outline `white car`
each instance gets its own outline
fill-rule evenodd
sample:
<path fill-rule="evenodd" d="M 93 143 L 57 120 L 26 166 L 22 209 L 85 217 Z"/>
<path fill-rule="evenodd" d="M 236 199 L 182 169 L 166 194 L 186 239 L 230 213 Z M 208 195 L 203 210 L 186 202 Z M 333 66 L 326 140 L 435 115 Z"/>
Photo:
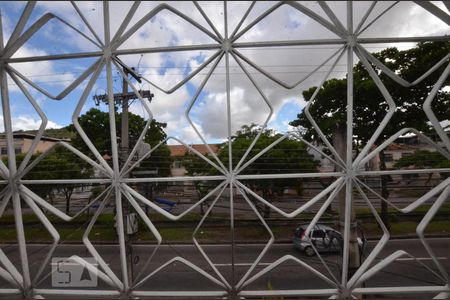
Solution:
<path fill-rule="evenodd" d="M 305 236 L 305 232 L 308 226 L 308 224 L 298 226 L 295 230 L 293 238 L 294 247 L 299 249 L 304 252 L 308 256 L 313 256 L 315 252 L 312 246 L 312 243 L 318 252 L 323 253 L 337 252 L 341 252 L 343 248 L 343 239 L 341 233 L 326 225 L 320 224 L 316 224 L 309 234 L 309 239 Z M 358 244 L 361 252 L 362 252 L 366 241 L 363 235 L 363 237 L 358 237 Z"/>

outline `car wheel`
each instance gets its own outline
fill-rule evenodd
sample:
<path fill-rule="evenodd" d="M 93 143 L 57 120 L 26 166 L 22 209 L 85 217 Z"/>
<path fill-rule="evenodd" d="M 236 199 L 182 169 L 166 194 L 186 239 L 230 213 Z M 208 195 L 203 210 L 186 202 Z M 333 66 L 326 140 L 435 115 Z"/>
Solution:
<path fill-rule="evenodd" d="M 314 255 L 315 253 L 312 247 L 310 246 L 309 246 L 305 248 L 304 251 L 306 256 L 310 257 Z"/>

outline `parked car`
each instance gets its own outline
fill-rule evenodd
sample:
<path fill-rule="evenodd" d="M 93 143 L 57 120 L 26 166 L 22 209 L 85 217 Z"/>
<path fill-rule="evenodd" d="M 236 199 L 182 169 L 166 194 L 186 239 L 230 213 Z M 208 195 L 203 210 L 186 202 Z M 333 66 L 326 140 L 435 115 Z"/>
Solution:
<path fill-rule="evenodd" d="M 316 224 L 309 234 L 309 239 L 305 236 L 305 232 L 309 224 L 305 224 L 299 226 L 295 229 L 293 239 L 294 247 L 304 252 L 308 256 L 313 256 L 315 252 L 312 246 L 312 243 L 318 252 L 323 253 L 331 253 L 335 252 L 340 253 L 343 248 L 343 238 L 340 232 L 334 229 L 329 226 L 322 224 Z M 366 241 L 361 231 L 359 230 L 358 242 L 360 253 L 363 252 Z"/>

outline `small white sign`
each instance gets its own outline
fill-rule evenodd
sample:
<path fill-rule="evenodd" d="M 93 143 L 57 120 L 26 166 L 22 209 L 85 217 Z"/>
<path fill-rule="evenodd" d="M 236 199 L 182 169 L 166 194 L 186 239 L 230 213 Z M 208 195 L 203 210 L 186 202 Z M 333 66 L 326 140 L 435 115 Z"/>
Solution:
<path fill-rule="evenodd" d="M 97 264 L 95 258 L 90 258 L 70 257 L 72 258 L 64 257 L 56 257 L 52 259 L 52 287 L 97 287 L 98 282 L 97 277 Z M 89 269 L 88 264 L 94 266 Z"/>

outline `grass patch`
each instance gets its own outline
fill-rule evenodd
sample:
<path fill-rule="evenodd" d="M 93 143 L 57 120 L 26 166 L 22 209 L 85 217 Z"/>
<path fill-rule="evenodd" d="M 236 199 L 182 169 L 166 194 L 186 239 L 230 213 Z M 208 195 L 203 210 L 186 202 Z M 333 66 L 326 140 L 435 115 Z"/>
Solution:
<path fill-rule="evenodd" d="M 406 221 L 404 222 L 399 222 L 391 223 L 391 229 L 390 231 L 391 235 L 412 235 L 416 234 L 416 230 L 418 223 L 416 222 Z M 425 230 L 425 234 L 450 234 L 450 220 L 441 221 L 434 221 L 429 224 Z M 366 236 L 379 235 L 380 230 L 378 224 L 372 223 L 363 223 L 362 225 Z"/>
<path fill-rule="evenodd" d="M 170 222 L 165 217 L 158 214 L 151 214 L 150 218 L 158 229 L 164 242 L 192 242 L 192 234 L 196 224 L 201 218 L 200 214 L 193 213 L 188 215 L 179 222 Z M 230 229 L 227 219 L 228 215 L 223 215 L 216 214 L 210 219 L 211 223 L 206 222 L 196 236 L 199 241 L 206 242 L 228 242 L 230 238 Z M 64 222 L 48 214 L 49 219 L 54 222 L 56 228 L 61 237 L 61 242 L 68 241 L 81 243 L 87 225 L 85 216 L 71 222 Z M 237 219 L 235 224 L 236 228 L 235 235 L 237 241 L 242 242 L 261 242 L 266 241 L 271 237 L 262 224 L 253 224 Z M 114 218 L 112 214 L 99 215 L 99 217 L 89 236 L 91 241 L 115 242 L 118 238 L 114 224 Z M 28 242 L 52 242 L 52 237 L 33 214 L 23 215 L 25 235 Z M 397 218 L 391 218 L 391 235 L 416 235 L 416 228 L 421 217 L 417 216 L 406 219 L 407 214 Z M 277 240 L 290 240 L 297 223 L 302 223 L 303 219 L 294 219 L 291 223 L 269 222 L 271 229 Z M 7 215 L 2 218 L 0 226 L 0 242 L 13 242 L 17 240 L 13 216 Z M 426 229 L 426 234 L 450 234 L 450 219 L 436 216 Z M 379 237 L 382 233 L 378 225 L 372 218 L 370 222 L 362 220 L 361 224 L 366 237 Z M 156 242 L 155 238 L 142 222 L 139 226 L 139 232 L 133 235 L 133 240 L 143 242 Z M 442 206 L 443 211 L 450 211 L 450 203 Z M 430 206 L 417 209 L 425 213 Z"/>
<path fill-rule="evenodd" d="M 422 205 L 414 210 L 412 213 L 424 214 L 428 212 L 431 207 L 431 205 Z M 450 205 L 449 203 L 445 203 L 440 207 L 439 212 L 440 213 L 446 213 L 450 212 Z M 368 208 L 357 208 L 356 211 L 357 214 L 363 214 L 361 215 L 368 214 L 372 214 L 370 209 Z M 399 212 L 395 209 L 391 207 L 389 207 L 388 212 L 391 213 L 398 213 L 406 216 L 409 214 L 403 214 Z M 382 211 L 378 207 L 377 212 L 379 213 Z"/>

